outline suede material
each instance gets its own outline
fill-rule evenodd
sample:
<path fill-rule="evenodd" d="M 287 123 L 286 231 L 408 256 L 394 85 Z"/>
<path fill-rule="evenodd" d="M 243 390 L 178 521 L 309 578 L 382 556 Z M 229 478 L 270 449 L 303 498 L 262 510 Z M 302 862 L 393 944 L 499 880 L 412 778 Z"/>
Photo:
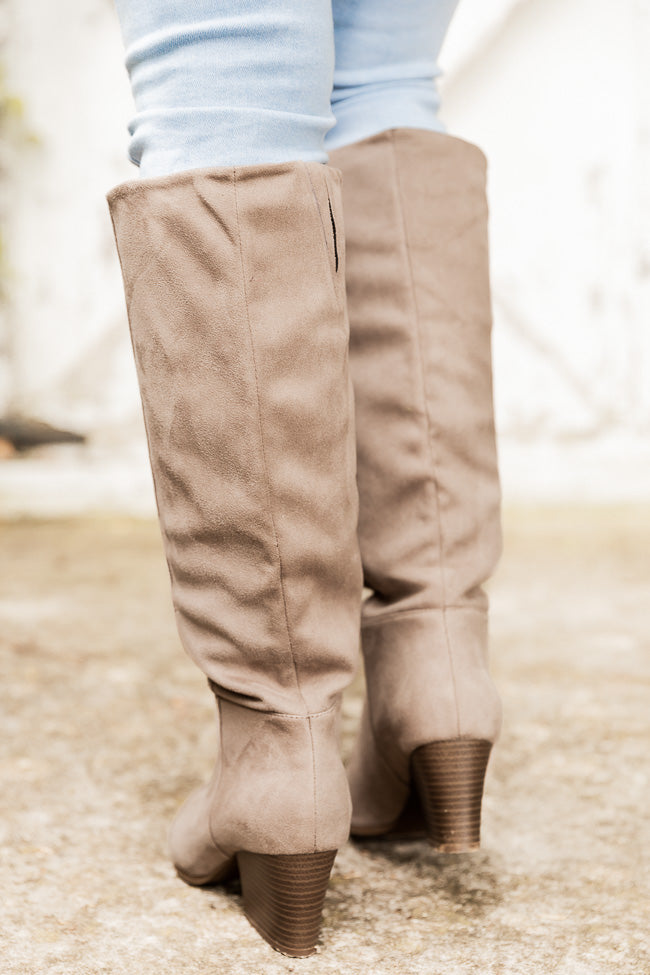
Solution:
<path fill-rule="evenodd" d="M 361 834 L 388 832 L 398 819 L 407 801 L 410 790 L 409 773 L 398 775 L 384 757 L 385 740 L 376 736 L 370 722 L 368 699 L 365 700 L 358 735 L 348 768 L 348 774 L 353 802 L 352 829 Z"/>
<path fill-rule="evenodd" d="M 358 507 L 353 415 L 348 364 L 348 341 L 343 254 L 337 233 L 338 271 L 328 201 L 341 224 L 340 173 L 316 162 L 199 170 L 122 184 L 107 194 L 121 263 L 159 512 L 180 636 L 187 651 L 219 692 L 271 712 L 305 714 L 326 710 L 348 684 L 355 668 L 358 639 L 361 570 L 356 534 Z"/>
<path fill-rule="evenodd" d="M 197 882 L 219 872 L 233 852 L 298 853 L 335 849 L 347 838 L 351 813 L 349 789 L 339 754 L 336 718 L 342 689 L 349 683 L 358 662 L 362 573 L 357 537 L 358 504 L 353 403 L 349 368 L 340 172 L 317 163 L 296 163 L 204 169 L 120 184 L 107 195 L 120 259 L 157 502 L 179 632 L 186 651 L 207 676 L 217 696 L 221 716 L 219 754 L 212 781 L 189 798 L 171 829 L 170 846 L 176 867 Z"/>
<path fill-rule="evenodd" d="M 486 663 L 487 621 L 482 609 L 453 608 L 404 614 L 364 627 L 364 650 L 368 661 L 367 680 L 369 717 L 377 739 L 381 744 L 382 758 L 402 781 L 409 781 L 409 756 L 417 748 L 429 742 L 459 737 L 495 741 L 499 733 L 501 721 L 500 699 L 489 676 Z M 447 640 L 453 648 L 453 657 L 447 652 Z"/>
<path fill-rule="evenodd" d="M 210 828 L 210 806 L 220 768 L 217 762 L 210 782 L 190 794 L 177 813 L 171 825 L 168 836 L 168 849 L 171 860 L 186 880 L 197 885 L 208 883 L 222 872 L 232 860 L 232 851 L 225 852 L 215 841 Z"/>
<path fill-rule="evenodd" d="M 220 869 L 238 851 L 269 854 L 297 854 L 337 849 L 347 841 L 351 810 L 348 785 L 338 750 L 339 710 L 336 706 L 321 714 L 304 717 L 269 714 L 219 700 L 219 756 L 210 783 L 194 792 L 180 809 L 170 831 L 169 846 L 173 862 L 188 877 L 203 878 Z"/>
<path fill-rule="evenodd" d="M 493 410 L 485 155 L 476 146 L 444 134 L 415 129 L 393 129 L 330 153 L 331 162 L 342 171 L 347 244 L 346 279 L 351 332 L 350 361 L 355 397 L 360 510 L 359 537 L 366 585 L 373 591 L 362 610 L 362 645 L 367 675 L 369 719 L 375 744 L 370 749 L 368 728 L 359 739 L 350 774 L 356 824 L 358 808 L 368 826 L 374 802 L 379 824 L 390 801 L 382 792 L 398 793 L 393 777 L 408 782 L 408 759 L 413 748 L 428 741 L 465 736 L 496 740 L 501 720 L 500 702 L 487 672 L 487 597 L 482 585 L 495 568 L 501 551 L 500 490 Z M 382 779 L 382 764 L 390 766 L 393 774 Z"/>

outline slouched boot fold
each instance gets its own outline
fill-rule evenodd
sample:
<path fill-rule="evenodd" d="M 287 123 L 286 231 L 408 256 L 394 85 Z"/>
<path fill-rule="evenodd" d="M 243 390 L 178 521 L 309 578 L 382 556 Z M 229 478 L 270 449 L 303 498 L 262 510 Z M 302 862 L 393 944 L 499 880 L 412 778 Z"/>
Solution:
<path fill-rule="evenodd" d="M 483 782 L 490 750 L 500 731 L 502 705 L 488 673 L 488 599 L 483 587 L 501 555 L 500 491 L 493 410 L 485 155 L 476 146 L 445 134 L 415 129 L 393 129 L 331 152 L 329 161 L 343 172 L 350 351 L 356 414 L 360 544 L 365 582 L 373 592 L 362 607 L 362 645 L 367 685 L 366 706 L 349 773 L 353 803 L 352 832 L 358 835 L 426 835 L 437 848 L 452 852 L 478 846 Z"/>
<path fill-rule="evenodd" d="M 318 936 L 324 897 L 336 849 L 349 837 L 350 792 L 338 749 L 339 702 L 357 666 L 362 575 L 357 536 L 358 505 L 353 404 L 348 362 L 349 331 L 345 295 L 340 172 L 321 163 L 293 163 L 201 169 L 120 184 L 107 194 L 120 261 L 160 522 L 179 633 L 185 650 L 206 675 L 217 700 L 219 747 L 212 782 L 190 795 L 171 827 L 170 849 L 178 874 L 190 884 L 217 883 L 239 870 L 246 916 L 273 947 L 292 956 L 312 953 Z"/>

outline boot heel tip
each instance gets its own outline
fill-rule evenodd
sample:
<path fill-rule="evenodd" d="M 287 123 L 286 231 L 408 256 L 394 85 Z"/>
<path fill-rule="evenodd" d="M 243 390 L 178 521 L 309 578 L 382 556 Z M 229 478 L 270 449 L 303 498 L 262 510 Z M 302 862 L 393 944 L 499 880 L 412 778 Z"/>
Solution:
<path fill-rule="evenodd" d="M 336 850 L 307 854 L 270 855 L 241 852 L 237 856 L 241 879 L 244 911 L 249 921 L 258 932 L 275 950 L 292 957 L 307 957 L 315 952 L 321 926 L 323 905 L 331 872 L 336 854 Z"/>
<path fill-rule="evenodd" d="M 423 809 L 427 826 L 427 838 L 437 851 L 445 853 L 457 853 L 475 850 L 480 847 L 481 806 L 485 775 L 492 745 L 490 741 L 478 739 L 451 739 L 428 743 L 416 749 L 411 756 L 412 775 Z"/>

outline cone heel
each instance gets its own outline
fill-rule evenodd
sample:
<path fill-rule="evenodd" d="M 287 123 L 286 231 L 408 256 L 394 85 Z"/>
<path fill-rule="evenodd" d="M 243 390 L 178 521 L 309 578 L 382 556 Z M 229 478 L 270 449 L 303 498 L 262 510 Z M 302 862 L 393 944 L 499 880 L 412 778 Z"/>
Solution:
<path fill-rule="evenodd" d="M 286 955 L 303 958 L 314 953 L 321 926 L 323 905 L 330 875 L 337 850 L 309 854 L 287 855 L 269 855 L 244 852 L 238 854 L 237 859 L 240 873 L 245 914 L 258 932 L 273 948 Z"/>
<path fill-rule="evenodd" d="M 412 772 L 418 795 L 425 815 L 428 839 L 438 851 L 453 853 L 478 849 L 480 845 L 481 806 L 485 776 L 491 748 L 489 740 L 455 739 L 428 743 L 416 749 L 411 756 Z"/>

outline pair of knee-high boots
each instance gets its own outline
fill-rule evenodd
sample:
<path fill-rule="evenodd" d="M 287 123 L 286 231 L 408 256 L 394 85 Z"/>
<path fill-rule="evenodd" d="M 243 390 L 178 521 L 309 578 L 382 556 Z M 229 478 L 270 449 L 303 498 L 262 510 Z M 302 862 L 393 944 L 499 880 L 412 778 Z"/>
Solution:
<path fill-rule="evenodd" d="M 500 495 L 492 405 L 491 338 L 484 155 L 475 146 L 450 136 L 416 129 L 394 129 L 331 153 L 331 165 L 304 162 L 196 170 L 121 184 L 107 194 L 121 263 L 159 513 L 179 631 L 187 652 L 207 675 L 218 705 L 219 750 L 212 781 L 188 798 L 170 829 L 171 854 L 179 875 L 190 884 L 214 884 L 239 871 L 246 915 L 269 944 L 289 955 L 310 954 L 316 945 L 327 884 L 336 851 L 350 835 L 426 835 L 442 851 L 470 849 L 478 844 L 483 775 L 500 723 L 500 704 L 487 670 L 487 598 L 482 588 L 500 554 Z M 338 748 L 339 701 L 356 668 L 361 633 L 368 694 L 356 747 L 346 776 Z M 372 592 L 362 606 L 363 582 Z"/>

